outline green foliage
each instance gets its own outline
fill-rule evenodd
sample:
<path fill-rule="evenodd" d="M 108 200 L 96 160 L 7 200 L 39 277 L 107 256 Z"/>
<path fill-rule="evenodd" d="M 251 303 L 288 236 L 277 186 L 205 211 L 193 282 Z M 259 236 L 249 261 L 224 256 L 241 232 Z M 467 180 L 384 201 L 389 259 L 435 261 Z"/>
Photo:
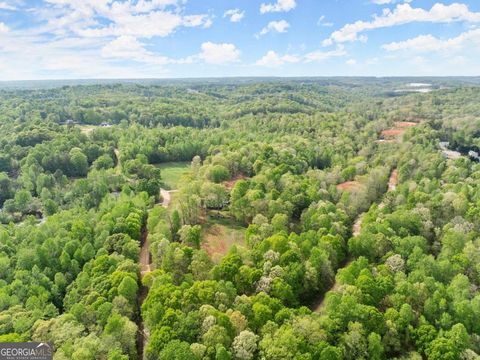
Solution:
<path fill-rule="evenodd" d="M 190 348 L 190 346 L 188 343 L 177 340 L 173 340 L 168 343 L 160 353 L 158 359 L 186 360 L 196 359 L 196 357 Z"/>
<path fill-rule="evenodd" d="M 148 334 L 145 359 L 273 359 L 475 359 L 479 354 L 480 313 L 479 164 L 466 157 L 445 160 L 437 143 L 448 139 L 451 148 L 465 153 L 478 150 L 478 87 L 462 85 L 459 79 L 433 79 L 435 91 L 427 94 L 394 95 L 388 91 L 406 83 L 406 79 L 306 79 L 261 82 L 236 80 L 155 85 L 141 84 L 74 86 L 41 90 L 2 90 L 0 96 L 0 242 L 0 341 L 52 341 L 58 359 L 139 359 L 137 337 L 140 327 Z M 402 126 L 396 121 L 416 121 L 397 142 L 378 142 L 382 130 Z M 140 243 L 148 244 L 152 262 L 141 280 L 139 269 Z M 168 209 L 158 204 L 160 186 L 178 189 Z M 388 177 L 396 167 L 400 183 L 388 186 Z M 97 125 L 103 121 L 113 125 L 107 129 Z M 80 125 L 63 125 L 70 118 Z M 234 228 L 236 236 L 221 229 Z"/>
<path fill-rule="evenodd" d="M 231 177 L 227 168 L 221 165 L 215 165 L 213 166 L 206 171 L 208 171 L 207 176 L 209 180 L 215 183 L 219 183 L 227 180 Z"/>

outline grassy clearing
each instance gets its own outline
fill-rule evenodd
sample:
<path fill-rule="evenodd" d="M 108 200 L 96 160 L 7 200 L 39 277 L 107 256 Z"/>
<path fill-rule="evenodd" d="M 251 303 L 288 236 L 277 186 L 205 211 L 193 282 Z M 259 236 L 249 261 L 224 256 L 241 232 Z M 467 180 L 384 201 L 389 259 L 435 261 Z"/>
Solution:
<path fill-rule="evenodd" d="M 79 127 L 82 133 L 88 136 L 96 127 L 97 126 L 89 125 L 79 125 Z"/>
<path fill-rule="evenodd" d="M 162 163 L 155 166 L 161 169 L 161 177 L 166 189 L 171 190 L 177 189 L 180 178 L 184 175 L 190 172 L 190 162 L 169 162 L 165 163 Z"/>
<path fill-rule="evenodd" d="M 239 247 L 243 247 L 245 243 L 245 233 L 246 229 L 244 227 L 240 226 L 232 219 L 218 219 L 209 217 L 208 221 L 202 226 L 202 248 L 206 250 L 209 255 L 214 262 L 219 262 L 223 256 L 225 256 L 233 245 Z"/>

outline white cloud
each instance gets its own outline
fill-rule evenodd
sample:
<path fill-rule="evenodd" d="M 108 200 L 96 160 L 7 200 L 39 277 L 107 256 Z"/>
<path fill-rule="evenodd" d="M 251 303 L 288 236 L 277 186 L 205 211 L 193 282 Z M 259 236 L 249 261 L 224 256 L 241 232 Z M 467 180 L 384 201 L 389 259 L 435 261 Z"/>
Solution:
<path fill-rule="evenodd" d="M 274 67 L 279 67 L 285 64 L 286 63 L 296 63 L 300 61 L 301 60 L 298 56 L 292 55 L 288 55 L 288 54 L 281 56 L 274 51 L 268 51 L 267 54 L 266 54 L 255 63 L 258 66 L 271 67 L 276 68 Z"/>
<path fill-rule="evenodd" d="M 188 27 L 198 27 L 209 28 L 213 23 L 212 19 L 207 15 L 189 15 L 184 17 L 183 20 L 182 25 Z"/>
<path fill-rule="evenodd" d="M 245 12 L 237 8 L 238 9 L 232 9 L 228 10 L 225 12 L 223 17 L 229 17 L 231 22 L 239 22 L 244 18 Z"/>
<path fill-rule="evenodd" d="M 135 10 L 139 12 L 148 12 L 158 8 L 162 9 L 168 6 L 172 5 L 177 5 L 178 1 L 179 0 L 150 0 L 152 1 L 144 0 L 139 0 L 134 6 Z"/>
<path fill-rule="evenodd" d="M 458 55 L 460 56 L 456 56 L 448 60 L 450 64 L 459 66 L 460 65 L 464 65 L 468 63 L 468 61 L 464 56 Z"/>
<path fill-rule="evenodd" d="M 285 33 L 290 26 L 290 25 L 287 21 L 283 20 L 279 20 L 281 21 L 273 21 L 269 22 L 267 26 L 262 29 L 259 34 L 260 35 L 264 35 L 270 32 L 274 31 L 280 33 Z"/>
<path fill-rule="evenodd" d="M 268 4 L 262 3 L 260 8 L 260 12 L 263 14 L 271 12 L 287 12 L 294 9 L 296 6 L 296 0 L 278 0 L 274 3 L 270 3 Z"/>
<path fill-rule="evenodd" d="M 414 38 L 403 41 L 390 43 L 383 45 L 383 49 L 390 51 L 403 51 L 426 52 L 451 51 L 460 50 L 470 44 L 480 46 L 480 29 L 475 29 L 463 33 L 456 37 L 444 40 L 438 38 L 430 34 L 426 35 L 421 35 Z"/>
<path fill-rule="evenodd" d="M 205 62 L 211 64 L 222 64 L 234 62 L 238 60 L 240 56 L 241 52 L 237 49 L 235 45 L 230 43 L 218 43 L 206 42 L 201 45 L 201 53 L 197 56 Z"/>
<path fill-rule="evenodd" d="M 354 59 L 350 59 L 346 61 L 346 64 L 350 66 L 353 66 L 357 64 L 357 61 Z"/>
<path fill-rule="evenodd" d="M 318 61 L 322 61 L 335 57 L 341 57 L 347 55 L 347 53 L 344 48 L 343 46 L 339 46 L 334 50 L 326 51 L 322 51 L 318 50 L 318 51 L 311 52 L 305 55 L 305 61 L 308 62 Z"/>
<path fill-rule="evenodd" d="M 397 5 L 393 12 L 389 9 L 384 9 L 382 15 L 375 15 L 372 21 L 359 21 L 346 25 L 339 30 L 332 33 L 330 37 L 323 42 L 325 46 L 330 45 L 334 42 L 341 43 L 361 40 L 366 41 L 366 35 L 359 35 L 363 32 L 376 29 L 390 27 L 416 22 L 445 23 L 460 21 L 475 22 L 480 22 L 480 13 L 471 12 L 466 4 L 454 3 L 450 5 L 445 5 L 441 3 L 437 3 L 429 10 L 425 10 L 421 8 L 413 8 L 407 3 Z"/>
<path fill-rule="evenodd" d="M 101 57 L 100 50 L 104 44 L 103 39 L 74 37 L 59 39 L 53 39 L 35 35 L 30 35 L 24 31 L 17 31 L 11 30 L 9 37 L 4 37 L 0 43 L 0 61 L 2 65 L 0 71 L 1 78 L 5 80 L 20 80 L 62 78 L 105 78 L 148 77 L 148 73 L 159 75 L 165 72 L 164 66 L 154 65 L 145 65 L 140 67 L 129 64 L 115 64 L 106 59 Z"/>
<path fill-rule="evenodd" d="M 326 19 L 325 15 L 323 15 L 318 19 L 317 24 L 319 26 L 330 27 L 334 25 L 332 22 L 325 22 L 325 17 Z"/>
<path fill-rule="evenodd" d="M 0 23 L 0 34 L 4 34 L 8 32 L 9 30 L 8 26 L 5 23 L 1 22 Z"/>
<path fill-rule="evenodd" d="M 174 59 L 159 55 L 145 49 L 145 45 L 132 36 L 120 36 L 102 48 L 101 52 L 102 58 L 113 60 L 117 59 L 124 60 L 132 60 L 143 63 L 155 65 L 178 64 L 191 64 L 200 61 L 204 61 L 205 63 L 219 65 L 234 62 L 238 60 L 241 53 L 234 44 L 224 43 L 218 43 L 206 42 L 201 45 L 201 52 L 198 54 L 179 59 Z"/>
<path fill-rule="evenodd" d="M 14 6 L 4 1 L 0 1 L 0 10 L 3 10 L 14 11 L 18 9 Z"/>
<path fill-rule="evenodd" d="M 402 0 L 371 0 L 371 1 L 373 4 L 382 5 L 392 4 L 400 2 L 402 2 Z M 403 2 L 408 3 L 412 2 L 412 0 L 403 0 Z"/>
<path fill-rule="evenodd" d="M 320 62 L 332 58 L 337 57 L 341 57 L 347 55 L 347 52 L 345 51 L 343 46 L 338 46 L 335 50 L 327 51 L 317 51 L 311 52 L 301 56 L 297 55 L 280 55 L 274 51 L 271 50 L 266 53 L 263 57 L 256 61 L 255 65 L 264 67 L 268 67 L 275 68 L 280 67 L 288 63 L 297 63 L 302 62 L 306 63 L 315 62 Z"/>
<path fill-rule="evenodd" d="M 112 59 L 133 60 L 146 63 L 161 65 L 167 64 L 171 62 L 168 58 L 161 56 L 157 56 L 145 49 L 143 44 L 138 41 L 137 39 L 131 36 L 120 36 L 106 45 L 101 50 L 101 56 L 104 58 Z"/>
<path fill-rule="evenodd" d="M 428 60 L 424 57 L 420 56 L 416 56 L 410 60 L 410 63 L 417 66 L 425 66 L 428 62 Z"/>
<path fill-rule="evenodd" d="M 131 1 L 122 2 L 107 0 L 45 0 L 51 5 L 48 17 L 48 25 L 43 30 L 61 35 L 72 33 L 80 36 L 89 37 L 129 36 L 149 38 L 157 36 L 166 37 L 180 27 L 209 27 L 212 23 L 211 16 L 203 14 L 182 15 L 183 8 L 178 6 L 178 0 L 155 0 L 149 1 L 141 0 L 135 3 Z"/>

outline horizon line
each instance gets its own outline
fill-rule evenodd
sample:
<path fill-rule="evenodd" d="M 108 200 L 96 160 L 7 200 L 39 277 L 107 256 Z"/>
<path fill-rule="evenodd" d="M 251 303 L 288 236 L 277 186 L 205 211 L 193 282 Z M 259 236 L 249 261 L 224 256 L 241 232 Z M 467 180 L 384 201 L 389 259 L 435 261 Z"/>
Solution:
<path fill-rule="evenodd" d="M 294 76 L 232 76 L 188 77 L 152 77 L 112 78 L 57 78 L 35 79 L 26 79 L 4 80 L 0 79 L 0 83 L 25 82 L 58 81 L 127 81 L 150 80 L 162 81 L 173 80 L 206 80 L 239 79 L 320 79 L 343 78 L 356 78 L 360 79 L 364 78 L 379 79 L 419 78 L 443 79 L 454 78 L 480 78 L 480 74 L 478 75 L 316 75 Z"/>

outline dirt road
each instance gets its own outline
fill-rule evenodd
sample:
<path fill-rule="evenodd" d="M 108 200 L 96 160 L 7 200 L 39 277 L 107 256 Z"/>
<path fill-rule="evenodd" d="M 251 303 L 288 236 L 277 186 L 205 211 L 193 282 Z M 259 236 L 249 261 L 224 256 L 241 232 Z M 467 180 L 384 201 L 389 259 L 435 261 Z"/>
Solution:
<path fill-rule="evenodd" d="M 162 188 L 160 190 L 160 194 L 162 198 L 162 202 L 161 203 L 163 207 L 168 208 L 171 202 L 171 194 L 176 192 L 179 190 L 166 190 Z"/>
<path fill-rule="evenodd" d="M 139 307 L 137 324 L 138 328 L 137 339 L 137 349 L 140 359 L 144 359 L 144 350 L 146 345 L 148 341 L 149 335 L 144 325 L 143 320 L 141 313 L 141 307 L 148 294 L 148 288 L 142 284 L 142 279 L 145 275 L 151 271 L 151 255 L 149 250 L 148 231 L 145 224 L 142 230 L 141 247 L 139 258 L 140 273 L 139 286 L 139 291 L 137 297 L 138 307 Z"/>
<path fill-rule="evenodd" d="M 391 172 L 388 184 L 388 191 L 393 191 L 395 190 L 398 183 L 398 171 L 399 170 L 395 169 Z"/>
<path fill-rule="evenodd" d="M 330 291 L 338 291 L 340 284 L 335 280 L 330 289 L 321 296 L 311 307 L 312 311 L 316 312 L 318 313 L 322 311 L 325 306 L 325 298 L 326 294 Z M 398 183 L 398 171 L 395 167 L 391 172 L 388 183 L 388 188 L 387 193 L 395 190 Z M 361 213 L 356 219 L 352 226 L 352 236 L 357 236 L 360 234 L 363 218 L 366 213 Z M 353 259 L 348 260 L 337 269 L 337 273 L 342 268 L 348 267 L 353 260 Z M 379 204 L 379 209 L 384 207 L 384 200 Z"/>
<path fill-rule="evenodd" d="M 142 278 L 145 273 L 147 273 L 151 271 L 151 257 L 149 249 L 148 230 L 145 228 L 142 233 L 141 250 L 140 248 L 139 262 Z"/>
<path fill-rule="evenodd" d="M 119 172 L 120 174 L 121 170 L 120 153 L 118 149 L 119 148 L 114 148 L 114 153 L 116 157 L 117 161 L 117 167 L 116 165 L 117 172 Z"/>
<path fill-rule="evenodd" d="M 354 236 L 358 236 L 360 233 L 363 217 L 365 214 L 366 213 L 361 213 L 356 219 L 353 225 L 352 226 L 352 235 Z"/>
<path fill-rule="evenodd" d="M 148 288 L 142 284 L 141 279 L 147 274 L 152 271 L 152 266 L 151 255 L 149 247 L 150 245 L 148 235 L 148 230 L 145 224 L 142 230 L 141 246 L 138 263 L 139 263 L 141 277 L 139 283 L 139 290 L 137 298 L 139 309 L 139 315 L 137 325 L 138 325 L 137 346 L 138 352 L 140 359 L 144 359 L 144 350 L 149 338 L 149 333 L 144 325 L 140 310 L 142 305 L 148 294 Z M 161 205 L 167 209 L 171 202 L 171 193 L 177 191 L 168 191 L 161 188 L 160 192 L 162 199 Z M 120 161 L 118 157 L 118 150 L 114 149 L 117 156 L 118 161 L 117 165 L 120 166 Z"/>
<path fill-rule="evenodd" d="M 162 206 L 166 208 L 168 207 L 171 201 L 171 196 L 170 192 L 162 188 L 161 187 L 160 192 L 161 196 L 163 200 L 162 201 Z"/>

